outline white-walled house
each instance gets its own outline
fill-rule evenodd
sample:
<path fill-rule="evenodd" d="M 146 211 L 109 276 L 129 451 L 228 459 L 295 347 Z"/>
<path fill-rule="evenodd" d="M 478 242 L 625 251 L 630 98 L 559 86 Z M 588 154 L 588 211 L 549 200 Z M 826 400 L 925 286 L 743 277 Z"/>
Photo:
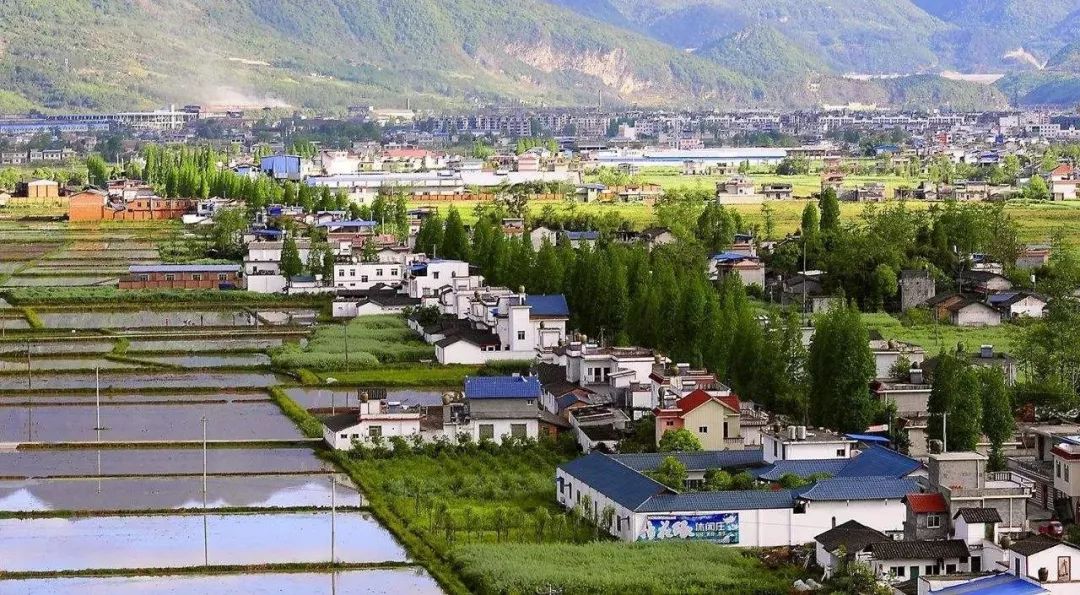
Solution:
<path fill-rule="evenodd" d="M 282 273 L 280 268 L 284 243 L 283 241 L 254 240 L 247 244 L 248 252 L 244 260 L 244 268 L 245 286 L 248 291 L 259 293 L 282 293 L 288 285 L 288 281 Z M 310 256 L 310 240 L 301 237 L 296 243 L 301 262 L 306 264 Z"/>
<path fill-rule="evenodd" d="M 836 459 L 846 459 L 851 457 L 855 441 L 830 431 L 802 426 L 789 426 L 785 428 L 774 428 L 762 429 L 761 434 L 765 461 L 769 463 L 777 461 Z"/>
<path fill-rule="evenodd" d="M 557 467 L 556 474 L 556 500 L 568 509 L 588 503 L 599 516 L 609 504 L 616 510 L 610 533 L 623 541 L 645 541 L 677 538 L 699 540 L 744 547 L 771 547 L 809 543 L 820 533 L 852 519 L 888 535 L 900 535 L 903 530 L 904 510 L 903 495 L 918 488 L 915 480 L 889 477 L 850 477 L 826 479 L 796 490 L 699 492 L 677 493 L 611 456 L 596 452 Z"/>
<path fill-rule="evenodd" d="M 363 443 L 384 442 L 394 436 L 407 437 L 420 435 L 422 414 L 418 409 L 407 409 L 400 406 L 391 406 L 380 400 L 370 400 L 359 404 L 358 408 L 351 409 L 346 412 L 323 419 L 324 429 L 324 440 L 334 449 L 351 449 L 354 441 Z"/>
<path fill-rule="evenodd" d="M 461 429 L 467 431 L 475 441 L 489 440 L 498 442 L 508 437 L 537 439 L 539 435 L 539 410 L 542 391 L 539 381 L 536 377 L 514 375 L 495 377 L 467 377 L 464 386 L 464 395 L 468 410 L 469 424 Z"/>
<path fill-rule="evenodd" d="M 469 265 L 466 261 L 453 260 L 431 259 L 426 261 L 412 264 L 408 268 L 406 286 L 407 292 L 410 297 L 417 298 L 434 297 L 439 289 L 450 284 L 456 278 L 469 278 Z"/>
<path fill-rule="evenodd" d="M 532 360 L 542 351 L 553 349 L 564 340 L 569 312 L 564 295 L 535 295 L 499 293 L 491 294 L 476 292 L 469 302 L 469 309 L 465 318 L 446 328 L 443 336 L 435 340 L 436 358 L 441 364 L 479 364 L 496 360 Z"/>
<path fill-rule="evenodd" d="M 940 540 L 896 541 L 885 541 L 872 544 L 867 547 L 875 576 L 883 577 L 892 582 L 901 582 L 928 575 L 945 575 L 968 572 L 970 568 L 970 555 L 967 545 L 961 539 L 944 539 Z"/>
<path fill-rule="evenodd" d="M 356 262 L 352 263 L 337 263 L 334 267 L 333 287 L 340 289 L 368 290 L 377 285 L 400 285 L 404 278 L 404 265 L 397 262 Z"/>
<path fill-rule="evenodd" d="M 1011 544 L 1006 553 L 1009 572 L 1017 576 L 1030 578 L 1039 581 L 1042 586 L 1054 594 L 1069 594 L 1080 593 L 1080 548 L 1067 542 L 1063 542 L 1045 535 L 1037 535 Z"/>

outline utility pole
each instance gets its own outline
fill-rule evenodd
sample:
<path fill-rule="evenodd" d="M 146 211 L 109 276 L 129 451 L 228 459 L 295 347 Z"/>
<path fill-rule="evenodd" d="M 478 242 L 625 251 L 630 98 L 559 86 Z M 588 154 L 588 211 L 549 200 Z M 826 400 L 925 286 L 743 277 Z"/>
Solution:
<path fill-rule="evenodd" d="M 332 490 L 331 491 L 331 565 L 335 565 L 335 546 L 336 500 L 336 480 L 333 474 L 331 474 L 330 478 Z"/>
<path fill-rule="evenodd" d="M 209 567 L 208 554 L 208 532 L 207 507 L 207 419 L 204 415 L 201 419 L 203 441 L 202 439 L 203 463 L 203 482 L 202 486 L 203 506 L 204 551 L 204 566 Z"/>
<path fill-rule="evenodd" d="M 948 452 L 947 447 L 947 419 L 948 413 L 943 411 L 942 430 L 942 452 Z"/>
<path fill-rule="evenodd" d="M 100 371 L 99 367 L 95 367 L 95 398 L 96 420 L 96 424 L 94 429 L 98 432 L 98 438 L 100 442 L 100 431 L 104 429 L 101 422 L 100 401 Z"/>

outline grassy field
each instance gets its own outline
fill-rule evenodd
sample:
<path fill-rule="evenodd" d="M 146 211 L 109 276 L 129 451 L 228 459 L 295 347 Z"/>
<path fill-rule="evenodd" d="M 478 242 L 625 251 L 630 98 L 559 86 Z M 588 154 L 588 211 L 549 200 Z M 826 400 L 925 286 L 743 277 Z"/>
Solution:
<path fill-rule="evenodd" d="M 685 175 L 675 168 L 646 168 L 637 177 L 643 182 L 657 184 L 665 189 L 690 188 L 703 188 L 711 191 L 715 189 L 716 183 L 728 179 L 728 176 L 717 176 Z M 747 174 L 756 185 L 779 183 L 791 183 L 794 196 L 798 198 L 809 198 L 820 191 L 821 178 L 819 173 L 803 175 L 785 176 L 761 173 Z M 896 188 L 904 186 L 915 187 L 921 181 L 917 178 L 901 177 L 890 175 L 851 175 L 846 177 L 845 185 L 851 187 L 860 186 L 871 183 L 883 183 L 886 187 L 886 197 L 892 197 Z M 586 176 L 586 181 L 591 182 L 598 181 L 594 176 Z"/>
<path fill-rule="evenodd" d="M 600 593 L 674 593 L 697 594 L 734 593 L 787 594 L 791 585 L 799 576 L 790 568 L 768 570 L 751 553 L 707 543 L 676 541 L 668 542 L 628 544 L 604 542 L 581 544 L 552 544 L 470 545 L 460 548 L 456 553 L 465 581 L 479 594 L 516 593 L 547 593 L 552 586 L 565 595 Z"/>
<path fill-rule="evenodd" d="M 372 368 L 391 363 L 417 362 L 434 358 L 434 348 L 421 340 L 408 326 L 401 316 L 393 315 L 357 317 L 346 324 L 320 326 L 315 330 L 306 346 L 286 345 L 272 353 L 273 362 L 276 367 L 291 369 L 305 368 L 313 371 L 352 371 Z"/>
<path fill-rule="evenodd" d="M 943 323 L 939 324 L 917 325 L 905 326 L 897 319 L 887 314 L 871 313 L 862 315 L 865 323 L 870 330 L 876 330 L 886 339 L 903 341 L 921 346 L 930 355 L 936 355 L 940 350 L 953 351 L 959 342 L 964 344 L 966 352 L 975 352 L 984 344 L 993 345 L 997 352 L 1012 353 L 1021 331 L 1020 327 L 1014 324 L 1006 324 L 996 327 L 958 327 Z"/>

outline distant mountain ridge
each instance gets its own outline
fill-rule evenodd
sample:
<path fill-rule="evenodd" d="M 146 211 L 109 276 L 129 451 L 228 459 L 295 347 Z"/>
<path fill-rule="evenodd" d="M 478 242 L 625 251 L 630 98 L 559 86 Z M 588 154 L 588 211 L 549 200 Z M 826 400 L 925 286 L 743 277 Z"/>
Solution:
<path fill-rule="evenodd" d="M 809 107 L 853 101 L 918 107 L 928 97 L 957 108 L 1004 107 L 1006 97 L 993 88 L 927 76 L 880 81 L 843 78 L 844 73 L 971 71 L 956 62 L 961 19 L 934 0 L 433 0 L 51 0 L 46 2 L 0 1 L 0 111 L 145 109 L 169 103 L 272 105 L 329 110 L 361 105 L 468 106 L 522 102 L 532 105 L 590 105 L 601 91 L 607 102 L 666 107 Z M 1058 51 L 1066 44 L 1046 41 L 1031 51 Z M 1062 0 L 1030 0 L 1060 13 Z M 974 4 L 1017 4 L 1020 0 L 966 0 Z M 1028 40 L 1024 28 L 1014 39 Z"/>

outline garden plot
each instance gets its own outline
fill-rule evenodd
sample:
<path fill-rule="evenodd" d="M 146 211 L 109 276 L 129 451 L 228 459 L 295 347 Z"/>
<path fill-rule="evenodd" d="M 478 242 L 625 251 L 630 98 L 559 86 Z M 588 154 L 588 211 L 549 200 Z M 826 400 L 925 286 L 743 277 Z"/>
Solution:
<path fill-rule="evenodd" d="M 362 593 L 368 595 L 394 595 L 404 593 L 412 595 L 441 595 L 443 592 L 435 580 L 421 568 L 398 568 L 325 572 L 307 572 L 163 576 L 125 577 L 88 577 L 21 580 L 2 583 L 5 595 L 84 595 L 88 593 L 108 593 L 112 595 L 142 595 L 149 592 L 158 595 L 215 595 L 223 593 L 243 593 L 247 595 L 277 595 L 283 593 L 303 593 L 309 595 L 332 595 L 336 593 Z"/>
<path fill-rule="evenodd" d="M 203 455 L 202 448 L 57 449 L 20 448 L 0 455 L 0 478 L 38 478 L 187 475 L 202 475 Z M 309 448 L 210 448 L 207 452 L 207 472 L 211 475 L 264 474 L 297 474 L 328 473 L 333 470 L 330 464 L 320 459 Z"/>
<path fill-rule="evenodd" d="M 6 333 L 7 330 L 26 330 L 31 328 L 29 322 L 23 317 L 18 317 L 4 316 L 0 318 L 0 333 Z"/>
<path fill-rule="evenodd" d="M 212 440 L 301 440 L 305 437 L 288 418 L 271 402 L 241 402 L 174 404 L 160 403 L 117 404 L 110 402 L 101 404 L 100 413 L 103 430 L 96 430 L 97 408 L 93 405 L 51 405 L 35 402 L 31 406 L 0 405 L 0 440 L 9 441 L 48 442 L 87 442 L 196 441 L 202 439 L 202 417 L 207 419 L 207 439 Z"/>
<path fill-rule="evenodd" d="M 198 387 L 228 388 L 237 387 L 249 388 L 253 387 L 264 388 L 278 383 L 275 375 L 270 373 L 250 372 L 166 372 L 158 370 L 146 371 L 134 370 L 127 373 L 114 370 L 100 374 L 100 385 L 102 389 L 164 389 Z M 70 389 L 91 388 L 95 387 L 95 377 L 93 372 L 53 373 L 33 373 L 29 388 L 27 378 L 21 375 L 0 375 L 0 390 L 49 389 Z"/>
<path fill-rule="evenodd" d="M 16 512 L 91 511 L 144 511 L 198 509 L 204 507 L 202 476 L 158 477 L 0 480 L 0 511 Z M 333 505 L 356 508 L 363 506 L 363 498 L 345 475 L 277 475 L 273 476 L 245 476 L 207 477 L 205 508 L 329 508 Z"/>
<path fill-rule="evenodd" d="M 44 340 L 37 338 L 29 343 L 32 356 L 63 354 L 104 354 L 112 351 L 116 341 L 109 339 L 64 338 L 66 340 Z M 27 348 L 27 340 L 20 340 L 0 341 L 0 356 L 7 356 L 18 354 L 25 356 Z"/>
<path fill-rule="evenodd" d="M 184 514 L 176 515 L 17 519 L 0 520 L 0 535 L 4 536 L 4 570 L 9 571 L 52 571 L 98 569 L 171 568 L 209 565 L 236 565 L 329 562 L 331 554 L 331 512 L 297 512 L 272 514 Z M 357 512 L 340 512 L 336 515 L 335 558 L 341 563 L 407 562 L 407 554 L 387 530 L 366 514 Z"/>

